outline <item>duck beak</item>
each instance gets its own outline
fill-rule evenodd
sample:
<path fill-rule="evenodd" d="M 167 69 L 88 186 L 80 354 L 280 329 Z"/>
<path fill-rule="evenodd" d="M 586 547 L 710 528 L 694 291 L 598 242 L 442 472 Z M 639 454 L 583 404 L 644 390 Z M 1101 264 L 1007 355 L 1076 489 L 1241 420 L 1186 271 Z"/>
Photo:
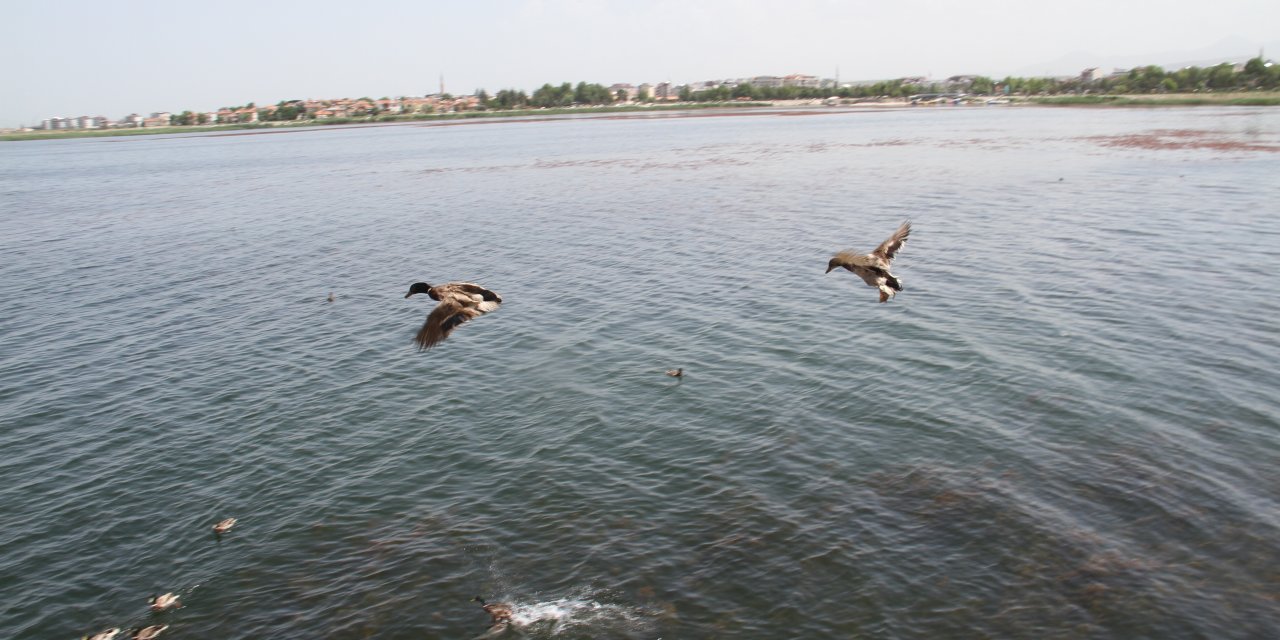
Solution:
<path fill-rule="evenodd" d="M 832 266 L 829 265 L 825 272 L 823 273 L 828 273 L 836 267 Z"/>
<path fill-rule="evenodd" d="M 410 298 L 413 293 L 411 290 L 410 292 L 405 294 L 404 298 Z"/>

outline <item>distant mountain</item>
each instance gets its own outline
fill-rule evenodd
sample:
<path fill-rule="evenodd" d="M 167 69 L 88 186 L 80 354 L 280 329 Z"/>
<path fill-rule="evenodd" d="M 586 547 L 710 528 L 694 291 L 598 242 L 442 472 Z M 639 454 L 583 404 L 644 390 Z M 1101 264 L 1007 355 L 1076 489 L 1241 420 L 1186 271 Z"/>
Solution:
<path fill-rule="evenodd" d="M 1243 62 L 1258 55 L 1259 47 L 1263 47 L 1265 56 L 1272 59 L 1280 57 L 1280 41 L 1261 43 L 1238 37 L 1230 37 L 1203 48 L 1150 54 L 1110 56 L 1094 54 L 1089 52 L 1072 52 L 1052 61 L 1024 67 L 1010 74 L 1017 77 L 1060 76 L 1077 75 L 1086 68 L 1096 67 L 1108 72 L 1115 68 L 1126 69 L 1138 66 L 1155 65 L 1171 70 L 1189 66 L 1209 67 L 1224 62 Z"/>

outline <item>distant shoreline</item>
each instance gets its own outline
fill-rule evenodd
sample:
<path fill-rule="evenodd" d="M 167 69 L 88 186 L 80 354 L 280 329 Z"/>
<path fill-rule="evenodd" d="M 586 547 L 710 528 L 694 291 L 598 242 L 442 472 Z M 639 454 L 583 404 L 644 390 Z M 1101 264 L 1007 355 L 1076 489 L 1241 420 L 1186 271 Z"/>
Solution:
<path fill-rule="evenodd" d="M 1043 96 L 1026 99 L 1031 103 L 1049 106 L 1105 106 L 1128 107 L 1208 106 L 1280 106 L 1280 92 L 1224 92 L 1218 93 L 1123 94 L 1113 95 L 1075 95 Z"/>
<path fill-rule="evenodd" d="M 904 99 L 860 100 L 843 99 L 834 103 L 813 99 L 764 102 L 694 103 L 643 106 L 635 105 L 622 106 L 484 111 L 406 116 L 381 116 L 324 120 L 90 130 L 26 131 L 0 134 L 0 141 L 18 141 L 151 135 L 202 134 L 210 136 L 248 135 L 307 130 L 343 129 L 379 126 L 444 126 L 498 121 L 531 122 L 584 118 L 623 119 L 654 117 L 710 117 L 730 115 L 814 115 L 864 109 L 896 109 L 986 106 L 1160 107 L 1189 106 L 1280 106 L 1280 93 L 1272 92 L 1235 93 L 1055 96 L 973 96 L 955 105 L 938 102 L 914 104 Z"/>
<path fill-rule="evenodd" d="M 435 114 L 393 115 L 315 120 L 156 127 L 152 128 L 88 129 L 47 131 L 37 130 L 12 132 L 0 134 L 0 141 L 50 140 L 75 138 L 191 134 L 271 133 L 305 128 L 312 129 L 410 125 L 477 120 L 562 116 L 567 117 L 600 114 L 637 114 L 642 116 L 654 112 L 697 111 L 712 109 L 749 109 L 773 106 L 765 102 L 729 102 L 725 103 L 683 103 L 672 105 L 641 106 L 637 105 L 507 110 L 481 110 Z"/>

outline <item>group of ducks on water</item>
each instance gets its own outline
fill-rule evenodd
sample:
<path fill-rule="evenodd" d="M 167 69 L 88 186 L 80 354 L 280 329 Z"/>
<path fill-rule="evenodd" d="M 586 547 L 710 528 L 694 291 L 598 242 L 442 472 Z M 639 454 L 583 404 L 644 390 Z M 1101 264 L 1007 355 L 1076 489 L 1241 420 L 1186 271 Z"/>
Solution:
<path fill-rule="evenodd" d="M 475 283 L 457 282 L 433 286 L 424 282 L 413 283 L 404 298 L 423 292 L 438 303 L 432 310 L 414 338 L 419 350 L 427 350 L 446 339 L 456 327 L 472 319 L 498 309 L 502 301 L 498 294 Z M 838 252 L 829 260 L 826 274 L 837 268 L 843 268 L 857 275 L 868 285 L 879 290 L 879 301 L 884 304 L 903 289 L 900 280 L 889 271 L 891 262 L 907 240 L 911 230 L 911 224 L 907 220 L 891 236 L 870 252 L 864 253 L 851 249 Z M 683 368 L 666 371 L 667 375 L 679 378 L 683 376 Z M 328 300 L 333 301 L 333 293 Z"/>
<path fill-rule="evenodd" d="M 479 603 L 482 608 L 491 618 L 491 631 L 502 631 L 511 620 L 514 612 L 513 607 L 504 603 L 488 603 L 478 594 L 471 600 Z M 182 607 L 179 595 L 170 592 L 162 594 L 152 594 L 148 601 L 149 609 L 155 614 Z M 133 640 L 154 640 L 170 626 L 164 623 L 131 629 L 129 637 Z M 81 640 L 115 640 L 123 631 L 119 628 L 111 628 L 94 634 L 82 636 Z M 226 518 L 213 525 L 212 530 L 219 538 L 230 531 L 239 521 L 235 518 Z"/>
<path fill-rule="evenodd" d="M 475 283 L 457 282 L 433 286 L 424 282 L 413 283 L 404 298 L 423 292 L 437 302 L 413 340 L 421 351 L 430 349 L 448 337 L 461 324 L 499 308 L 502 300 L 498 294 Z M 837 268 L 843 268 L 857 275 L 868 285 L 879 290 L 879 301 L 884 304 L 903 289 L 900 280 L 890 272 L 890 263 L 909 237 L 911 226 L 909 221 L 903 223 L 891 236 L 869 253 L 847 250 L 836 253 L 829 261 L 826 274 Z M 488 603 L 479 595 L 473 598 L 491 618 L 491 631 L 500 632 L 511 622 L 515 610 L 508 603 Z M 179 596 L 172 593 L 151 596 L 148 604 L 154 613 L 180 607 Z M 132 629 L 132 640 L 155 640 L 169 625 L 153 625 Z M 82 640 L 113 640 L 122 632 L 117 627 L 91 635 L 83 636 Z M 238 520 L 229 517 L 212 526 L 217 536 L 228 533 Z M 665 371 L 667 377 L 684 378 L 683 367 Z M 327 301 L 333 303 L 336 297 L 330 292 Z"/>
<path fill-rule="evenodd" d="M 180 596 L 171 592 L 162 594 L 152 594 L 148 601 L 149 609 L 154 613 L 161 613 L 171 609 L 181 608 Z M 132 628 L 129 637 L 133 640 L 155 640 L 170 625 L 164 624 Z M 82 636 L 81 640 L 115 640 L 123 631 L 119 628 L 112 628 L 90 635 Z M 232 529 L 237 522 L 237 518 L 227 518 L 213 525 L 212 529 L 215 535 L 219 537 Z"/>
<path fill-rule="evenodd" d="M 482 608 L 491 618 L 491 631 L 496 632 L 503 631 L 514 615 L 513 606 L 503 603 L 488 603 L 478 594 L 471 600 L 479 603 Z M 162 594 L 152 594 L 148 601 L 149 609 L 156 614 L 182 607 L 179 595 L 170 592 Z M 155 640 L 170 625 L 164 624 L 132 628 L 129 638 L 133 640 Z M 123 631 L 119 628 L 111 628 L 94 634 L 82 636 L 81 640 L 115 640 Z M 214 533 L 219 538 L 228 532 L 237 524 L 237 518 L 228 518 L 218 522 L 211 527 Z"/>

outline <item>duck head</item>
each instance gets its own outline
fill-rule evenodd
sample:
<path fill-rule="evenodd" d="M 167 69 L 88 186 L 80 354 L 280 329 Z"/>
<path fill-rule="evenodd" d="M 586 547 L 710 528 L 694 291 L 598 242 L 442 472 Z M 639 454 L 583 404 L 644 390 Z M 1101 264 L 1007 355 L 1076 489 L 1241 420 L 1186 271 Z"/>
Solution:
<path fill-rule="evenodd" d="M 832 270 L 840 266 L 839 260 L 833 257 L 829 262 L 825 273 L 828 273 Z"/>
<path fill-rule="evenodd" d="M 485 601 L 481 596 L 477 595 L 478 596 L 474 596 L 471 600 L 473 602 L 478 602 L 482 605 L 480 606 L 485 606 L 486 602 Z"/>
<path fill-rule="evenodd" d="M 429 293 L 432 286 L 424 282 L 418 282 L 413 284 L 412 284 L 408 292 L 405 296 L 406 299 L 413 295 L 419 293 Z"/>

